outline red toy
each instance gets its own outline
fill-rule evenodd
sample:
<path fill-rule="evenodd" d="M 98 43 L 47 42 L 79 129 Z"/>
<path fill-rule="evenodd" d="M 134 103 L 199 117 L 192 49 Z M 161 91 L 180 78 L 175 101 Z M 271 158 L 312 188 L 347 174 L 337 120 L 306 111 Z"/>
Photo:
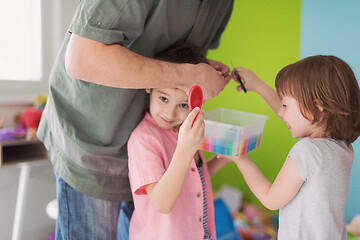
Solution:
<path fill-rule="evenodd" d="M 199 107 L 201 110 L 203 103 L 203 93 L 201 87 L 197 85 L 194 85 L 191 89 L 189 93 L 188 100 L 189 108 L 191 112 L 195 107 Z M 197 117 L 200 112 L 196 115 L 196 116 L 193 123 L 194 123 Z"/>
<path fill-rule="evenodd" d="M 30 107 L 25 109 L 23 113 L 21 114 L 19 119 L 18 122 L 18 127 L 21 128 L 25 128 L 27 131 L 26 138 L 28 139 L 32 139 L 36 138 L 36 132 L 42 115 L 43 109 L 41 108 Z"/>

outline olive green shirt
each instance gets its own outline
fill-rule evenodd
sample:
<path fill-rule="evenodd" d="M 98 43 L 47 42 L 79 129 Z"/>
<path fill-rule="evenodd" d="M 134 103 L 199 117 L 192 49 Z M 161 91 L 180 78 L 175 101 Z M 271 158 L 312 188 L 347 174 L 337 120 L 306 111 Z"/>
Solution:
<path fill-rule="evenodd" d="M 44 143 L 51 154 L 51 159 L 55 169 L 64 181 L 78 191 L 96 198 L 112 200 L 132 200 L 128 177 L 127 154 L 127 141 L 131 133 L 144 116 L 145 109 L 148 105 L 145 90 L 112 88 L 70 78 L 67 74 L 64 66 L 65 52 L 72 32 L 84 37 L 108 44 L 120 44 L 139 54 L 148 57 L 153 57 L 176 42 L 182 40 L 200 46 L 204 49 L 214 48 L 218 46 L 220 37 L 229 19 L 233 5 L 233 0 L 113 0 L 81 0 L 50 75 L 50 87 L 49 96 L 38 131 L 38 136 Z"/>

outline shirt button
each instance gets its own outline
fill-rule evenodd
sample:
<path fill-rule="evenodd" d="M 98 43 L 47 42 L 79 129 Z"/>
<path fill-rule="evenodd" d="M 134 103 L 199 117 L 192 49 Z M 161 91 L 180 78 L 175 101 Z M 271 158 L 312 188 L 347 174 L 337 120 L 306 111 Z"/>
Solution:
<path fill-rule="evenodd" d="M 191 168 L 191 171 L 194 172 L 195 170 L 195 168 Z"/>
<path fill-rule="evenodd" d="M 199 216 L 199 222 L 203 221 L 202 220 L 201 216 L 200 218 Z"/>
<path fill-rule="evenodd" d="M 201 193 L 197 193 L 197 197 L 200 197 L 201 195 Z"/>

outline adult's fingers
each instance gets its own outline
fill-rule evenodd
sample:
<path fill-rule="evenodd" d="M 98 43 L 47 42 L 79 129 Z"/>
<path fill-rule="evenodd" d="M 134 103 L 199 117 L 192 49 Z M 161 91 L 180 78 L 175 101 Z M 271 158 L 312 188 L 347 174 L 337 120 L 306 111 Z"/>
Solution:
<path fill-rule="evenodd" d="M 221 68 L 221 73 L 224 77 L 228 76 L 230 72 L 230 68 L 228 66 L 224 65 L 223 66 L 222 70 Z"/>
<path fill-rule="evenodd" d="M 209 100 L 213 98 L 214 97 L 218 96 L 221 91 L 223 91 L 223 90 L 230 80 L 231 79 L 230 76 L 224 77 L 219 75 L 219 76 L 216 80 L 215 79 L 210 87 L 210 82 L 209 81 L 208 85 L 203 88 L 204 98 L 204 100 Z"/>

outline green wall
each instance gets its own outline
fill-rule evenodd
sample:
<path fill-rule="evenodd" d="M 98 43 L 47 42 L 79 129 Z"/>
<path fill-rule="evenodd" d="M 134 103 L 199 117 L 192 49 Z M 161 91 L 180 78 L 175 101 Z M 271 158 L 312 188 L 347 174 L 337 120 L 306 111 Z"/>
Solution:
<path fill-rule="evenodd" d="M 273 87 L 277 72 L 283 67 L 298 60 L 300 55 L 300 10 L 301 4 L 300 0 L 275 0 L 271 1 L 257 0 L 235 1 L 234 9 L 230 21 L 222 37 L 219 48 L 208 52 L 208 58 L 220 61 L 231 67 L 231 60 L 235 66 L 247 67 L 252 70 L 264 81 Z M 292 138 L 286 126 L 272 111 L 259 95 L 253 92 L 240 93 L 235 90 L 237 85 L 232 79 L 220 95 L 206 102 L 203 107 L 205 111 L 220 107 L 266 115 L 270 118 L 265 125 L 261 146 L 249 154 L 251 158 L 270 181 L 274 180 L 292 146 L 297 140 Z M 222 184 L 227 184 L 238 188 L 244 192 L 244 200 L 250 202 L 261 205 L 254 195 L 250 191 L 235 164 L 229 164 L 212 178 L 214 192 L 216 192 Z"/>

